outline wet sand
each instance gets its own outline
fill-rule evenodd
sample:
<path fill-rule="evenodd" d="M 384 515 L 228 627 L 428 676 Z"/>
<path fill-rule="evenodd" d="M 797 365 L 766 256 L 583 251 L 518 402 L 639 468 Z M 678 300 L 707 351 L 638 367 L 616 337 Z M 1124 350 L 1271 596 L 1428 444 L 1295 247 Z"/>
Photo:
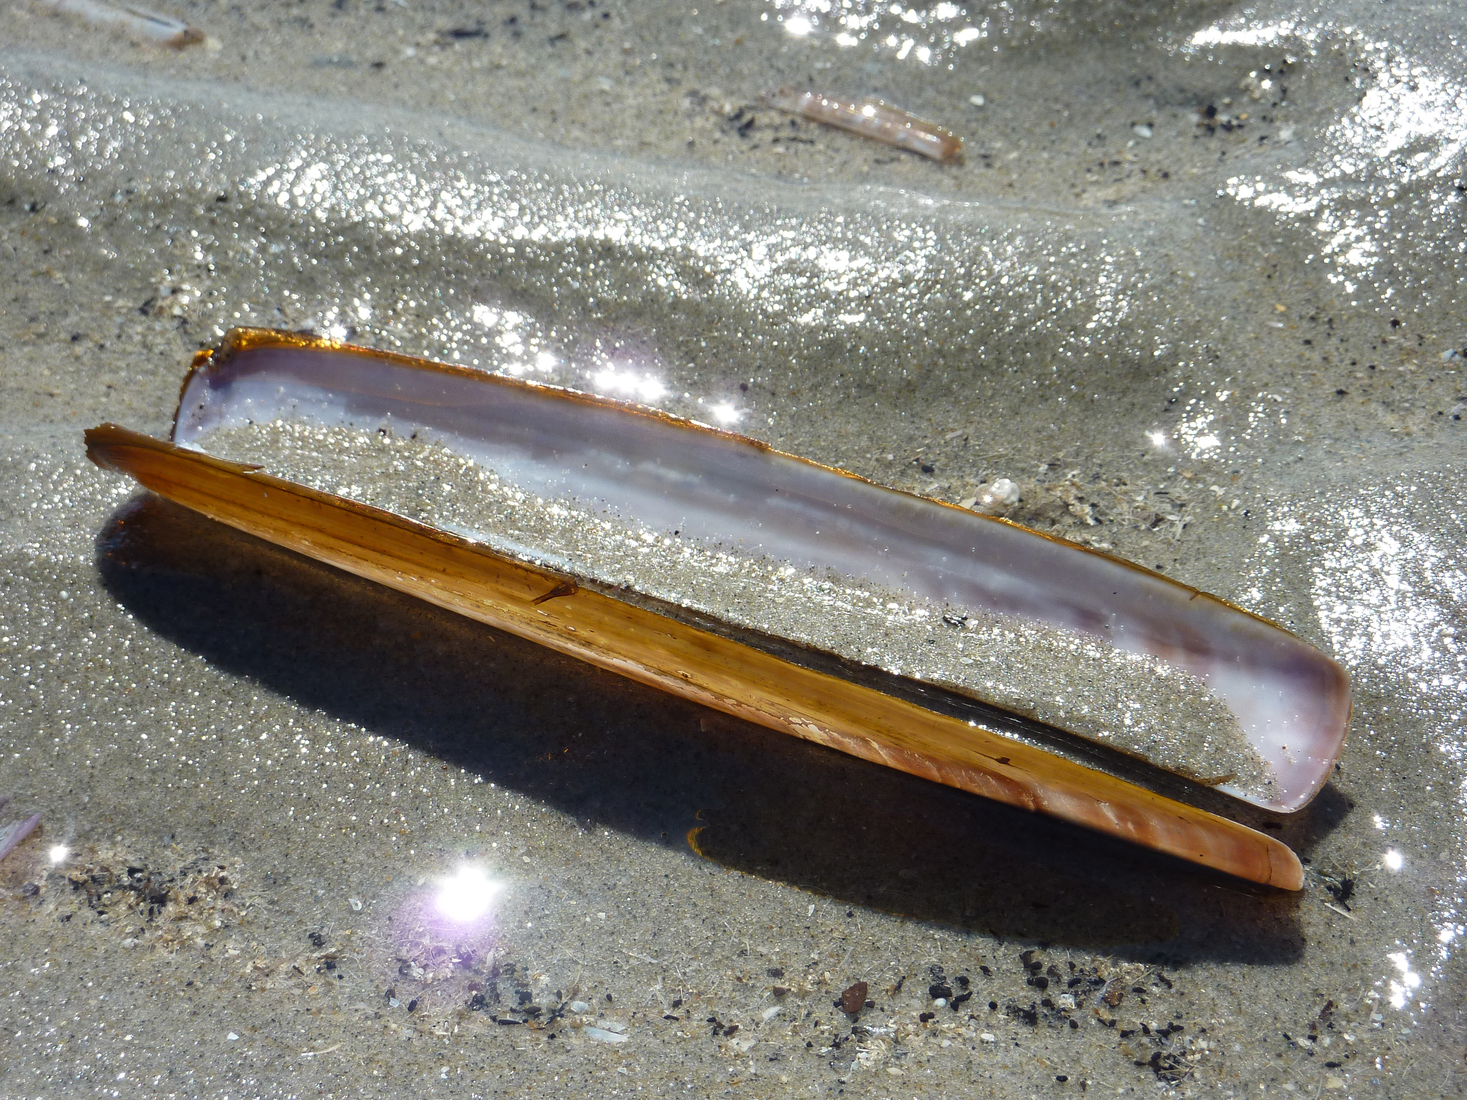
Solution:
<path fill-rule="evenodd" d="M 885 1096 L 1135 1094 L 1430 1097 L 1462 1095 L 1464 882 L 1463 530 L 1462 75 L 1447 11 L 1409 6 L 1263 10 L 1237 21 L 1209 6 L 1018 6 L 1005 19 L 945 6 L 907 22 L 871 6 L 791 35 L 792 6 L 587 4 L 533 7 L 276 5 L 179 9 L 216 42 L 175 53 L 27 5 L 0 53 L 0 362 L 0 793 L 44 824 L 0 865 L 0 1025 L 8 1029 L 0 1096 L 564 1095 L 622 1093 Z M 1345 661 L 1357 686 L 1352 734 L 1337 776 L 1307 811 L 1271 824 L 1308 860 L 1302 894 L 1269 893 L 776 735 L 651 692 L 242 537 L 144 495 L 85 462 L 80 432 L 104 419 L 163 435 L 191 353 L 237 323 L 306 328 L 654 404 L 701 420 L 726 405 L 741 432 L 884 482 L 960 503 L 1006 476 L 1023 492 L 1010 517 L 1129 557 L 1277 620 Z M 758 93 L 785 83 L 890 99 L 965 136 L 965 165 L 945 167 L 757 107 Z M 504 882 L 491 922 L 453 932 L 431 910 L 438 881 L 467 861 Z M 854 1019 L 835 1003 L 860 980 L 872 1004 Z"/>

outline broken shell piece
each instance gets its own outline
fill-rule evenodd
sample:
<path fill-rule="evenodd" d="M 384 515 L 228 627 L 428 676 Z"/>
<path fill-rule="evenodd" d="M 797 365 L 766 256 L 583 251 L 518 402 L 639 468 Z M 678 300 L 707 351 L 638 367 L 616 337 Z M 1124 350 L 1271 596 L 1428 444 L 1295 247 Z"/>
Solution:
<path fill-rule="evenodd" d="M 961 164 L 963 160 L 963 141 L 946 128 L 880 100 L 844 100 L 811 91 L 783 88 L 760 97 L 771 107 L 915 153 L 946 164 Z"/>
<path fill-rule="evenodd" d="M 1018 485 L 1009 478 L 999 478 L 984 490 L 981 495 L 973 499 L 972 507 L 984 514 L 991 515 L 1001 515 L 1021 500 L 1021 492 Z"/>
<path fill-rule="evenodd" d="M 1017 484 L 1008 478 L 999 478 L 991 485 L 982 498 L 985 504 L 994 504 L 1006 506 L 1017 503 L 1021 498 L 1020 490 Z"/>
<path fill-rule="evenodd" d="M 75 16 L 96 26 L 111 28 L 138 40 L 156 43 L 181 50 L 191 45 L 207 42 L 207 36 L 200 30 L 172 17 L 130 5 L 109 3 L 104 0 L 44 0 L 48 5 L 60 12 Z"/>
<path fill-rule="evenodd" d="M 667 415 L 455 367 L 285 333 L 234 331 L 217 352 L 201 354 L 185 385 L 171 444 L 107 425 L 88 433 L 89 454 L 170 498 L 238 528 L 610 669 L 759 723 L 998 800 L 1061 817 L 1260 882 L 1298 888 L 1299 863 L 1279 842 L 1168 796 L 1158 766 L 1278 811 L 1298 808 L 1322 785 L 1340 749 L 1349 710 L 1348 682 L 1336 663 L 1275 626 L 1154 573 L 1006 523 L 923 500 Z"/>
<path fill-rule="evenodd" d="M 0 828 L 0 860 L 2 860 L 22 842 L 41 822 L 41 813 L 34 813 L 28 817 L 13 822 Z M 9 803 L 9 796 L 0 796 L 0 811 Z"/>

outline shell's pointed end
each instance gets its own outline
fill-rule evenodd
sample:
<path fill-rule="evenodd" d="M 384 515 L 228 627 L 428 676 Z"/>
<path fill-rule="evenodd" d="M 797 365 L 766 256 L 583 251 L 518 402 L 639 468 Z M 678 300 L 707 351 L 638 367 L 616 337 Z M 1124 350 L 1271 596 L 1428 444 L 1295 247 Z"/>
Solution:
<path fill-rule="evenodd" d="M 171 37 L 165 40 L 164 44 L 180 51 L 192 45 L 208 44 L 208 37 L 203 30 L 192 27 L 186 27 Z"/>
<path fill-rule="evenodd" d="M 1269 848 L 1270 873 L 1267 885 L 1280 889 L 1296 892 L 1302 890 L 1304 883 L 1302 863 L 1293 851 L 1279 841 Z"/>

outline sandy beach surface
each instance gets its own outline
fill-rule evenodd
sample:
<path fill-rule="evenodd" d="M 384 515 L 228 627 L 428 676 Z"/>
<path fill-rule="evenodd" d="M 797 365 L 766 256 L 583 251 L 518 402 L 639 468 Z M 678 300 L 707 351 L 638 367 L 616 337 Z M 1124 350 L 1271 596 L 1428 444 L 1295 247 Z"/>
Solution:
<path fill-rule="evenodd" d="M 0 19 L 0 797 L 0 825 L 39 810 L 43 825 L 0 863 L 0 1097 L 566 1096 L 1443 1097 L 1467 1095 L 1467 572 L 1464 474 L 1467 86 L 1461 10 L 1437 3 L 880 3 L 350 0 L 171 6 L 204 40 L 173 50 L 84 6 L 19 1 Z M 1351 736 L 1336 775 L 1308 810 L 1265 823 L 1306 861 L 1302 893 L 1269 892 L 799 742 L 653 692 L 213 525 L 89 464 L 81 432 L 106 420 L 164 436 L 190 356 L 239 323 L 308 330 L 619 397 L 733 427 L 777 447 L 952 503 L 975 502 L 1002 477 L 1020 488 L 1008 517 L 1145 564 L 1282 623 L 1344 662 L 1356 687 Z M 889 100 L 961 134 L 965 162 L 946 166 L 766 108 L 760 96 L 783 86 Z M 499 882 L 492 918 L 453 930 L 435 914 L 440 882 L 466 865 Z"/>

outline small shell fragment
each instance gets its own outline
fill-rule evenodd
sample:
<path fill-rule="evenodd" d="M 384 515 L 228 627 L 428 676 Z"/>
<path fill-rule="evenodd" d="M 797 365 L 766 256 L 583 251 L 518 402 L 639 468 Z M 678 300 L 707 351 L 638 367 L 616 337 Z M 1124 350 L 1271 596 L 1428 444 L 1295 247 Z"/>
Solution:
<path fill-rule="evenodd" d="M 2 860 L 22 842 L 36 827 L 41 821 L 41 813 L 34 813 L 28 817 L 13 822 L 0 828 L 0 860 Z M 0 810 L 9 802 L 8 796 L 0 796 Z"/>
<path fill-rule="evenodd" d="M 948 164 L 961 164 L 963 157 L 963 141 L 946 128 L 880 100 L 849 101 L 822 95 L 815 92 L 783 88 L 764 97 L 767 103 L 779 110 L 841 129 Z"/>
<path fill-rule="evenodd" d="M 180 20 L 131 5 L 109 3 L 104 0 L 42 0 L 59 12 L 75 16 L 96 26 L 113 28 L 134 38 L 179 49 L 208 41 L 204 32 Z"/>

